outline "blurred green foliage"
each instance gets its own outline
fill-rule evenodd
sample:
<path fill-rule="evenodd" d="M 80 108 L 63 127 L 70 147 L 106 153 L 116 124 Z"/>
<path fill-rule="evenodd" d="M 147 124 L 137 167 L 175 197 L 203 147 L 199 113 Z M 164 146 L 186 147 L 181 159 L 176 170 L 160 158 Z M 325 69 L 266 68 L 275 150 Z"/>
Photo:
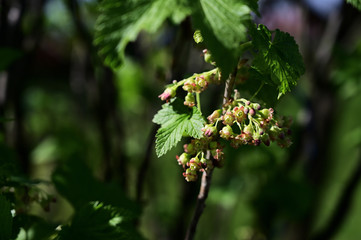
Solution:
<path fill-rule="evenodd" d="M 34 22 L 24 15 L 20 27 L 24 44 L 9 47 L 10 43 L 0 45 L 0 78 L 6 75 L 13 77 L 7 87 L 6 102 L 0 101 L 0 120 L 1 124 L 0 145 L 0 239 L 69 239 L 181 239 L 190 220 L 196 199 L 199 183 L 185 183 L 174 155 L 181 153 L 181 144 L 158 159 L 154 151 L 147 153 L 148 142 L 152 142 L 153 115 L 160 109 L 161 101 L 157 99 L 175 67 L 175 58 L 181 54 L 173 49 L 193 38 L 183 26 L 178 25 L 190 12 L 185 1 L 177 1 L 183 8 L 169 21 L 153 26 L 157 32 L 153 34 L 137 31 L 140 35 L 125 41 L 136 40 L 121 49 L 125 54 L 122 67 L 111 73 L 110 82 L 105 83 L 106 69 L 93 54 L 94 50 L 81 37 L 66 1 L 49 0 L 44 7 L 44 18 L 41 41 L 37 40 L 36 48 L 29 50 L 33 40 Z M 302 138 L 304 132 L 313 132 L 311 109 L 308 99 L 313 94 L 308 72 L 294 92 L 281 98 L 275 110 L 282 115 L 291 115 L 295 121 L 292 128 L 294 145 L 289 149 L 280 149 L 276 146 L 258 148 L 247 146 L 237 149 L 225 148 L 227 159 L 224 168 L 215 171 L 207 205 L 198 226 L 196 239 L 293 239 L 287 235 L 290 228 L 305 223 L 315 196 L 315 189 L 305 171 L 309 159 L 317 150 L 318 144 L 310 138 Z M 321 197 L 312 229 L 314 233 L 323 229 L 332 215 L 348 180 L 353 173 L 360 159 L 361 128 L 360 123 L 360 45 L 360 40 L 352 49 L 338 42 L 333 57 L 330 86 L 335 93 L 334 118 L 335 125 L 325 131 L 331 132 L 327 151 L 327 173 L 321 191 Z M 333 239 L 342 240 L 358 239 L 360 235 L 361 211 L 361 190 L 357 184 L 349 213 L 344 223 Z M 180 60 L 181 78 L 211 68 L 202 61 L 201 50 L 194 45 L 189 49 L 189 57 Z M 220 30 L 217 22 L 211 22 L 209 3 L 227 1 L 200 1 L 193 26 L 202 26 L 205 36 L 211 27 Z M 79 1 L 80 18 L 91 34 L 98 15 L 97 1 Z M 209 115 L 214 106 L 223 102 L 217 96 L 223 87 L 215 86 L 202 96 L 203 112 Z M 148 153 L 149 158 L 141 199 L 136 198 L 138 174 Z M 215 51 L 219 51 L 218 60 L 226 56 L 219 53 L 225 49 L 233 54 L 231 45 L 216 38 Z M 28 147 L 29 169 L 24 174 L 22 147 Z M 18 146 L 18 131 L 22 131 L 25 140 Z M 106 177 L 106 164 L 110 164 L 111 180 Z M 105 145 L 103 134 L 107 133 L 109 142 Z M 121 159 L 127 162 L 122 168 L 118 166 Z M 256 84 L 251 91 L 250 96 L 258 89 Z M 301 143 L 305 147 L 295 153 Z M 238 41 L 240 36 L 236 34 L 233 41 Z M 31 15 L 31 7 L 24 12 Z M 16 80 L 18 73 L 25 73 Z M 112 83 L 112 90 L 105 88 Z M 231 66 L 233 61 L 224 64 Z M 126 184 L 121 181 L 124 176 Z"/>

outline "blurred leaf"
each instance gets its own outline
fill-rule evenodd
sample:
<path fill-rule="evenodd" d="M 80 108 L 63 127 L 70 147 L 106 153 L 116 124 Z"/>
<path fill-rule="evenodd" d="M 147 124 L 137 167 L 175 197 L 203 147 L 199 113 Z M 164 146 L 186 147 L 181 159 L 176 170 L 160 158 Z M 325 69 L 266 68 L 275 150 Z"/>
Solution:
<path fill-rule="evenodd" d="M 14 175 L 18 173 L 18 168 L 16 160 L 16 156 L 14 151 L 10 149 L 6 146 L 0 143 L 0 188 L 2 185 L 4 180 L 10 177 L 10 176 Z"/>
<path fill-rule="evenodd" d="M 258 8 L 258 0 L 243 0 L 250 8 L 250 9 L 260 17 L 260 14 Z"/>
<path fill-rule="evenodd" d="M 203 134 L 201 130 L 205 123 L 204 119 L 199 111 L 196 107 L 189 108 L 183 104 L 181 100 L 175 98 L 169 103 L 164 104 L 162 109 L 153 117 L 153 122 L 161 125 L 161 127 L 158 131 L 156 135 L 156 152 L 158 157 L 162 156 L 177 144 L 181 139 L 184 133 L 188 135 L 195 138 L 200 138 Z"/>
<path fill-rule="evenodd" d="M 11 48 L 8 48 L 0 47 L 0 71 L 6 70 L 9 66 L 9 65 L 22 56 L 22 52 L 19 50 Z"/>
<path fill-rule="evenodd" d="M 246 40 L 246 28 L 244 23 L 250 19 L 250 8 L 246 5 L 239 1 L 231 0 L 200 0 L 200 3 L 194 12 L 192 16 L 193 24 L 196 29 L 199 29 L 203 37 L 205 45 L 210 52 L 217 65 L 221 70 L 222 76 L 226 78 L 237 65 L 239 56 L 239 46 L 242 41 Z"/>
<path fill-rule="evenodd" d="M 346 0 L 346 2 L 352 5 L 356 8 L 361 11 L 361 0 Z"/>
<path fill-rule="evenodd" d="M 43 219 L 37 216 L 21 214 L 20 215 L 16 215 L 14 218 L 13 227 L 13 238 L 16 238 L 16 240 L 47 240 L 51 238 L 48 238 L 54 234 L 55 234 L 55 230 L 56 226 L 48 223 Z M 23 232 L 20 231 L 20 229 L 23 229 Z"/>
<path fill-rule="evenodd" d="M 249 31 L 252 37 L 252 42 L 258 53 L 254 59 L 252 68 L 260 74 L 265 76 L 265 82 L 269 84 L 275 84 L 278 88 L 279 92 L 279 96 L 289 91 L 291 85 L 296 85 L 299 78 L 305 71 L 303 60 L 296 43 L 293 37 L 288 34 L 277 29 L 274 32 L 274 37 L 272 37 L 273 32 L 269 31 L 266 26 L 260 24 L 257 28 L 250 26 Z"/>
<path fill-rule="evenodd" d="M 117 68 L 121 65 L 124 58 L 124 51 L 128 43 L 136 39 L 140 31 L 144 30 L 150 33 L 156 32 L 167 18 L 173 16 L 173 19 L 177 22 L 181 21 L 189 13 L 190 9 L 186 7 L 184 0 L 156 0 L 152 1 L 144 0 L 105 0 L 100 3 L 99 9 L 101 13 L 96 22 L 94 43 L 99 49 L 99 54 L 105 58 L 105 63 L 113 68 Z"/>
<path fill-rule="evenodd" d="M 9 240 L 12 232 L 12 218 L 10 204 L 8 200 L 2 195 L 0 195 L 0 222 L 1 220 L 0 227 L 0 240 Z"/>
<path fill-rule="evenodd" d="M 64 226 L 59 234 L 59 240 L 87 239 L 88 240 L 122 240 L 143 239 L 132 224 L 128 223 L 131 218 L 124 216 L 122 211 L 115 207 L 98 202 L 91 202 L 83 206 L 75 213 L 70 226 Z"/>
<path fill-rule="evenodd" d="M 68 200 L 76 210 L 91 201 L 100 201 L 118 207 L 122 207 L 132 214 L 137 215 L 140 213 L 139 207 L 132 201 L 127 198 L 120 187 L 113 184 L 105 184 L 94 178 L 89 168 L 81 161 L 74 160 L 72 161 L 68 161 L 64 164 L 56 169 L 52 176 L 52 179 L 58 192 Z"/>

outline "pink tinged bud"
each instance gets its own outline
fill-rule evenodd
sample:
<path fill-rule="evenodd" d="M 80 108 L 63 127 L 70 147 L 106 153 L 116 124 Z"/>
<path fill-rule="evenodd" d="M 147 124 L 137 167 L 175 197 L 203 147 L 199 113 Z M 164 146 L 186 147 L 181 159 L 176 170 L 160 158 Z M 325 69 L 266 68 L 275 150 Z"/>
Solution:
<path fill-rule="evenodd" d="M 197 175 L 196 171 L 192 170 L 189 167 L 186 171 L 186 172 L 183 173 L 184 178 L 185 176 L 186 181 L 190 182 L 191 181 L 196 181 L 197 179 Z"/>
<path fill-rule="evenodd" d="M 249 108 L 245 108 L 244 111 L 245 114 L 248 114 L 249 112 Z"/>
<path fill-rule="evenodd" d="M 189 79 L 184 83 L 183 88 L 184 90 L 191 93 L 192 92 L 194 92 L 195 88 L 195 84 L 193 79 Z"/>
<path fill-rule="evenodd" d="M 162 101 L 168 101 L 172 98 L 175 97 L 176 93 L 176 89 L 175 89 L 173 87 L 169 88 L 165 89 L 165 90 L 162 94 L 158 96 Z"/>
<path fill-rule="evenodd" d="M 254 130 L 251 124 L 250 124 L 246 126 L 243 130 L 244 133 L 248 135 L 252 135 L 254 131 Z"/>
<path fill-rule="evenodd" d="M 226 140 L 230 139 L 233 135 L 233 131 L 231 127 L 228 125 L 225 126 L 225 128 L 224 126 L 220 132 L 220 137 L 226 139 Z"/>
<path fill-rule="evenodd" d="M 213 123 L 220 118 L 221 114 L 221 110 L 219 109 L 220 110 L 216 110 L 210 115 L 209 115 L 207 119 L 208 119 L 210 123 Z"/>
<path fill-rule="evenodd" d="M 208 83 L 205 79 L 203 75 L 200 76 L 195 78 L 195 82 L 197 86 L 197 90 L 199 91 L 203 91 L 207 88 L 208 84 Z"/>
<path fill-rule="evenodd" d="M 190 144 L 185 144 L 184 147 L 184 151 L 190 155 L 196 154 L 195 153 L 195 148 L 193 143 L 188 143 Z"/>
<path fill-rule="evenodd" d="M 183 153 L 179 158 L 177 155 L 177 160 L 179 165 L 186 165 L 189 160 L 189 155 L 187 153 Z"/>
<path fill-rule="evenodd" d="M 226 125 L 232 126 L 235 120 L 235 119 L 232 112 L 228 111 L 222 116 L 223 124 Z"/>
<path fill-rule="evenodd" d="M 203 128 L 202 129 L 203 133 L 204 131 L 205 136 L 210 137 L 214 135 L 216 135 L 217 131 L 216 127 L 213 127 L 215 126 L 208 124 L 210 125 L 207 125 Z"/>
<path fill-rule="evenodd" d="M 249 106 L 251 102 L 250 101 L 246 101 L 245 103 L 248 107 Z"/>
<path fill-rule="evenodd" d="M 255 103 L 254 102 L 253 107 L 255 110 L 260 110 L 261 109 L 261 105 L 257 103 Z"/>
<path fill-rule="evenodd" d="M 255 115 L 255 111 L 252 107 L 249 111 L 249 113 L 252 117 L 253 116 Z"/>
<path fill-rule="evenodd" d="M 240 107 L 236 107 L 233 109 L 233 113 L 237 122 L 241 123 L 242 122 L 246 119 L 246 115 L 243 110 L 244 110 L 244 107 L 242 106 Z"/>

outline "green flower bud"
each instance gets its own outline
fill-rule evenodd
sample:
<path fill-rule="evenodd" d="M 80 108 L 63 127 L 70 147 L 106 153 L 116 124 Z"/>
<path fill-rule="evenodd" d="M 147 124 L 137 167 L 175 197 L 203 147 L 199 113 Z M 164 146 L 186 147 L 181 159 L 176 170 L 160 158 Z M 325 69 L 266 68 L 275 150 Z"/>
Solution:
<path fill-rule="evenodd" d="M 187 163 L 188 161 L 189 163 L 189 157 L 190 157 L 187 153 L 183 153 L 182 155 L 178 157 L 177 155 L 177 160 L 179 165 L 186 165 Z"/>
<path fill-rule="evenodd" d="M 232 112 L 228 111 L 222 116 L 223 124 L 226 125 L 232 126 L 235 120 L 235 119 Z"/>
<path fill-rule="evenodd" d="M 225 125 L 219 133 L 221 138 L 223 138 L 227 140 L 231 138 L 233 136 L 233 132 L 232 128 L 228 125 L 226 125 L 226 127 Z"/>
<path fill-rule="evenodd" d="M 184 105 L 191 107 L 195 106 L 195 98 L 193 94 L 189 92 L 188 93 L 185 98 Z"/>
<path fill-rule="evenodd" d="M 209 115 L 207 119 L 208 119 L 210 123 L 213 123 L 217 121 L 221 116 L 221 110 L 219 109 L 217 110 L 216 110 L 210 115 Z"/>

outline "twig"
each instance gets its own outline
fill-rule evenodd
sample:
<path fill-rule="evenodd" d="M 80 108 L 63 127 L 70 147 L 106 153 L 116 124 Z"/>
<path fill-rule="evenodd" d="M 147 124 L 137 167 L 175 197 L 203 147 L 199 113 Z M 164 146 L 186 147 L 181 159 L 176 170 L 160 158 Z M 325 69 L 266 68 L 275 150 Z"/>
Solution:
<path fill-rule="evenodd" d="M 201 184 L 200 189 L 197 200 L 196 208 L 190 225 L 187 231 L 186 235 L 185 240 L 189 240 L 193 239 L 195 234 L 197 225 L 200 218 L 206 205 L 205 202 L 208 196 L 208 194 L 211 182 L 212 177 L 213 169 L 212 170 L 206 171 L 203 172 Z M 209 152 L 208 150 L 207 155 L 209 155 L 208 152 Z"/>
<path fill-rule="evenodd" d="M 198 195 L 197 202 L 193 217 L 186 234 L 185 240 L 192 240 L 194 237 L 196 231 L 197 225 L 201 216 L 206 205 L 205 202 L 208 196 L 209 191 L 212 177 L 213 169 L 206 171 L 203 172 L 201 184 L 199 193 Z M 227 103 L 230 98 L 232 93 L 236 75 L 237 71 L 237 69 L 235 69 L 235 70 L 229 77 L 226 82 L 225 87 L 224 97 L 223 104 Z M 206 159 L 210 159 L 210 151 L 207 151 Z"/>

